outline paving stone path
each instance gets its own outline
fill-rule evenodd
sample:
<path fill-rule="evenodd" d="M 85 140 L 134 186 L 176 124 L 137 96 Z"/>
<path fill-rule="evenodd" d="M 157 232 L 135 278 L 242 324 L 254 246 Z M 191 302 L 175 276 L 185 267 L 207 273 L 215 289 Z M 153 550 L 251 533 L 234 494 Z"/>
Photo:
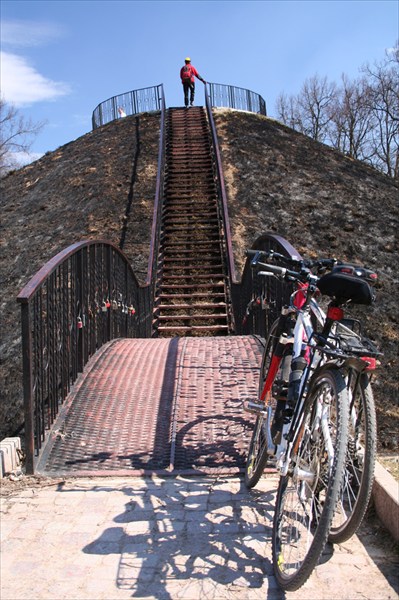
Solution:
<path fill-rule="evenodd" d="M 217 600 L 221 599 L 304 600 L 388 600 L 398 598 L 398 559 L 389 543 L 385 543 L 369 529 L 342 545 L 328 548 L 320 564 L 306 584 L 298 592 L 282 594 L 273 575 L 271 560 L 271 527 L 277 478 L 273 475 L 263 478 L 255 491 L 247 491 L 240 477 L 152 478 L 91 478 L 44 480 L 43 484 L 13 490 L 10 484 L 3 488 L 1 502 L 1 600 L 35 599 L 64 600 L 116 600 L 126 598 L 153 598 L 157 600 Z"/>

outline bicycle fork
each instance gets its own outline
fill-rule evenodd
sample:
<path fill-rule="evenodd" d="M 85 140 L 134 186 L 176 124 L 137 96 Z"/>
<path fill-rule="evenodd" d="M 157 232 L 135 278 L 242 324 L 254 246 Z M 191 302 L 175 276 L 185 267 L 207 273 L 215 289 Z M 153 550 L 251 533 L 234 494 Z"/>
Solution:
<path fill-rule="evenodd" d="M 312 468 L 311 451 L 312 446 L 316 449 L 321 436 L 329 470 L 332 468 L 334 459 L 334 446 L 330 428 L 330 404 L 323 401 L 323 398 L 319 398 L 316 407 L 316 413 L 312 418 L 310 424 L 304 423 L 305 415 L 300 407 L 299 413 L 302 413 L 299 418 L 295 419 L 296 423 L 295 428 L 296 434 L 293 440 L 288 443 L 286 451 L 281 454 L 277 462 L 277 467 L 282 477 L 288 474 L 290 466 L 294 464 L 292 475 L 294 480 L 298 482 L 306 482 L 307 486 L 312 487 L 317 483 L 319 474 Z M 310 445 L 305 453 L 299 453 L 301 447 L 305 443 Z M 286 436 L 289 437 L 288 431 Z"/>
<path fill-rule="evenodd" d="M 269 369 L 264 383 L 259 402 L 248 400 L 244 403 L 244 410 L 255 414 L 264 419 L 263 428 L 267 445 L 267 452 L 269 456 L 279 455 L 285 445 L 285 438 L 281 438 L 283 443 L 277 444 L 272 437 L 271 431 L 273 419 L 275 418 L 270 402 L 273 394 L 272 388 L 276 381 L 276 376 L 281 365 L 287 343 L 292 343 L 292 340 L 284 332 L 280 337 L 272 355 Z"/>

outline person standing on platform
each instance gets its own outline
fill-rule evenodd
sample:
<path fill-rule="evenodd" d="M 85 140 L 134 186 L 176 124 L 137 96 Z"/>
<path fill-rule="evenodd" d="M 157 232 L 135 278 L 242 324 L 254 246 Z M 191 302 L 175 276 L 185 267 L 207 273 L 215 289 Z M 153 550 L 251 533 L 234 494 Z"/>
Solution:
<path fill-rule="evenodd" d="M 191 63 L 191 60 L 188 56 L 185 60 L 185 65 L 181 68 L 180 73 L 180 77 L 182 82 L 184 93 L 184 99 L 185 107 L 188 108 L 194 105 L 195 89 L 195 77 L 197 78 L 205 84 L 206 82 L 199 74 L 197 70 Z"/>

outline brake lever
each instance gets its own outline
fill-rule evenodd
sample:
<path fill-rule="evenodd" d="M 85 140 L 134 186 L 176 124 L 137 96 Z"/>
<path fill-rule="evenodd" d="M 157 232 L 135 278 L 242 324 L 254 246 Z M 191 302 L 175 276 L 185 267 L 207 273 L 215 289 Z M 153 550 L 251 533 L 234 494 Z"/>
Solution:
<path fill-rule="evenodd" d="M 253 269 L 254 268 L 256 267 L 261 255 L 262 254 L 258 251 L 255 255 L 251 261 L 250 265 Z"/>

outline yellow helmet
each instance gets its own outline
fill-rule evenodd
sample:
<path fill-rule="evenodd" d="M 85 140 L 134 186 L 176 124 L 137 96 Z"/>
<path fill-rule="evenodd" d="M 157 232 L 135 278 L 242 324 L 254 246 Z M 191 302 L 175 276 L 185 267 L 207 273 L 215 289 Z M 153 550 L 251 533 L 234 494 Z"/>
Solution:
<path fill-rule="evenodd" d="M 191 62 L 191 58 L 190 57 L 186 57 L 185 60 L 185 62 Z"/>

